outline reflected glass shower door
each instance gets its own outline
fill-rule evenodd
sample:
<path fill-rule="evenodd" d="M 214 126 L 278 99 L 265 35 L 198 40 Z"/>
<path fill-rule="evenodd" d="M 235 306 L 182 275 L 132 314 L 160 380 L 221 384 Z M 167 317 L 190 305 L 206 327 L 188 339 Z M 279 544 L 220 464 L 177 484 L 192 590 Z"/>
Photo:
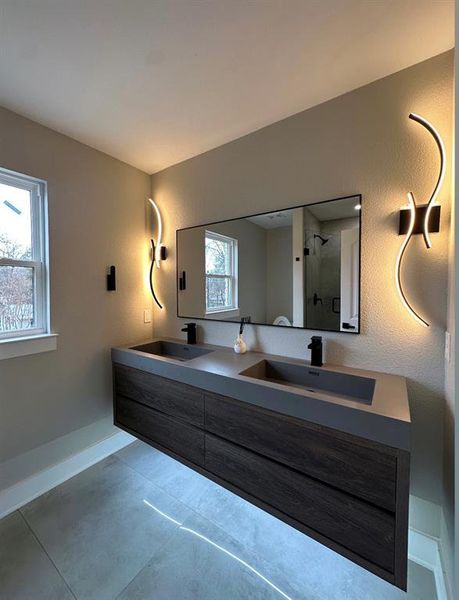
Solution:
<path fill-rule="evenodd" d="M 305 323 L 308 328 L 330 330 L 339 330 L 340 324 L 340 237 L 339 233 L 327 234 L 323 229 L 319 230 L 305 230 L 305 258 L 304 262 L 305 302 Z"/>

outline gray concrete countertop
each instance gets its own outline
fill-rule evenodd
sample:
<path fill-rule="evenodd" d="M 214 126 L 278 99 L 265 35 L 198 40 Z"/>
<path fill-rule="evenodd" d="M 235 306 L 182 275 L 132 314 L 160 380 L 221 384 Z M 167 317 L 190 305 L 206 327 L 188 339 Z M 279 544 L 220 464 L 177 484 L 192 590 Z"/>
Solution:
<path fill-rule="evenodd" d="M 255 352 L 238 355 L 230 348 L 201 344 L 196 346 L 213 351 L 207 354 L 184 362 L 177 359 L 149 354 L 128 347 L 111 349 L 113 362 L 142 370 L 281 413 L 316 423 L 397 448 L 409 450 L 411 421 L 406 384 L 404 377 L 384 373 L 326 364 L 319 369 L 374 379 L 375 387 L 371 405 L 317 391 L 295 388 L 285 384 L 244 376 L 239 373 L 263 360 L 269 360 L 310 367 L 309 361 Z M 171 341 L 185 345 L 183 340 L 161 337 L 142 342 Z"/>

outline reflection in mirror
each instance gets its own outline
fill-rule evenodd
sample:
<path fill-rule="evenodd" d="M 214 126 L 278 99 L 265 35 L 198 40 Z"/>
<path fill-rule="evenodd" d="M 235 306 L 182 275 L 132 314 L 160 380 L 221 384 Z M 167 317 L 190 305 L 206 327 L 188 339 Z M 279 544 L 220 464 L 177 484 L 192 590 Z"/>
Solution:
<path fill-rule="evenodd" d="M 335 331 L 359 332 L 360 250 L 361 196 L 349 197 L 206 225 L 184 229 L 177 231 L 178 317 L 220 320 L 238 322 L 243 317 L 249 317 L 252 323 Z"/>

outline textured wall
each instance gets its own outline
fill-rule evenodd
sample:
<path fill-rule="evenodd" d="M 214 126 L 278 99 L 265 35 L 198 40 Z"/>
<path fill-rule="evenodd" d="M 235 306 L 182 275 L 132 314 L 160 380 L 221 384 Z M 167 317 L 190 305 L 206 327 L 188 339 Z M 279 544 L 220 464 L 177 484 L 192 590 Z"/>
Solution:
<path fill-rule="evenodd" d="M 149 337 L 152 325 L 143 323 L 143 309 L 152 307 L 147 285 L 148 250 L 145 201 L 150 192 L 150 179 L 148 175 L 123 163 L 4 109 L 0 109 L 0 166 L 48 180 L 52 330 L 59 334 L 57 351 L 0 361 L 0 463 L 96 421 L 101 422 L 100 436 L 107 436 L 106 418 L 111 416 L 111 389 L 110 348 L 115 345 Z M 109 293 L 105 289 L 105 271 L 109 264 L 117 265 L 118 291 Z"/>
<path fill-rule="evenodd" d="M 453 54 L 449 52 L 349 93 L 156 174 L 153 178 L 153 192 L 165 217 L 165 242 L 171 251 L 156 284 L 167 309 L 154 314 L 154 334 L 180 336 L 181 321 L 176 318 L 174 239 L 177 228 L 358 193 L 363 194 L 362 233 L 362 335 L 325 334 L 328 362 L 397 373 L 407 377 L 413 422 L 412 493 L 436 502 L 441 500 L 442 459 L 442 424 L 444 408 L 444 342 L 450 190 Z M 427 253 L 418 236 L 408 251 L 405 274 L 408 291 L 421 312 L 433 322 L 429 329 L 420 327 L 407 313 L 398 299 L 394 279 L 394 263 L 401 241 L 397 234 L 397 212 L 405 204 L 407 191 L 412 190 L 418 200 L 428 199 L 438 172 L 437 151 L 432 139 L 422 127 L 407 118 L 410 111 L 417 112 L 434 122 L 445 139 L 448 155 L 448 174 L 439 199 L 443 205 L 441 234 L 433 234 L 433 249 Z M 246 335 L 249 347 L 302 358 L 308 356 L 306 345 L 312 331 L 279 329 L 270 327 L 248 327 Z M 235 325 L 200 321 L 200 337 L 207 342 L 231 345 L 237 332 Z"/>

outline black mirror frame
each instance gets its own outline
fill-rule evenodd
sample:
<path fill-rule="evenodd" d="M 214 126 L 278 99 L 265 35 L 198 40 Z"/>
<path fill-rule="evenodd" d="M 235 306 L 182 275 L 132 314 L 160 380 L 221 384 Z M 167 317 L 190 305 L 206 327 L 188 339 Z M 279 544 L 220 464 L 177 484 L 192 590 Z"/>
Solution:
<path fill-rule="evenodd" d="M 220 322 L 232 324 L 237 324 L 239 321 L 230 321 L 223 319 L 200 317 L 179 314 L 179 291 L 183 290 L 184 273 L 179 275 L 179 257 L 178 236 L 181 231 L 184 231 L 247 218 L 278 212 L 311 206 L 315 206 L 320 204 L 353 198 L 357 200 L 361 207 L 359 211 L 359 276 L 358 293 L 359 315 L 358 326 L 356 330 L 316 329 L 307 327 L 289 326 L 291 327 L 276 325 L 269 323 L 259 323 L 254 321 L 250 323 L 252 325 L 270 327 L 274 327 L 287 331 L 292 329 L 299 330 L 319 331 L 331 333 L 356 335 L 361 333 L 361 288 L 362 258 L 362 213 L 363 209 L 362 194 L 358 193 L 311 203 L 291 206 L 230 218 L 215 222 L 202 223 L 197 225 L 181 228 L 176 230 L 176 314 L 177 318 L 188 319 L 211 322 Z"/>

